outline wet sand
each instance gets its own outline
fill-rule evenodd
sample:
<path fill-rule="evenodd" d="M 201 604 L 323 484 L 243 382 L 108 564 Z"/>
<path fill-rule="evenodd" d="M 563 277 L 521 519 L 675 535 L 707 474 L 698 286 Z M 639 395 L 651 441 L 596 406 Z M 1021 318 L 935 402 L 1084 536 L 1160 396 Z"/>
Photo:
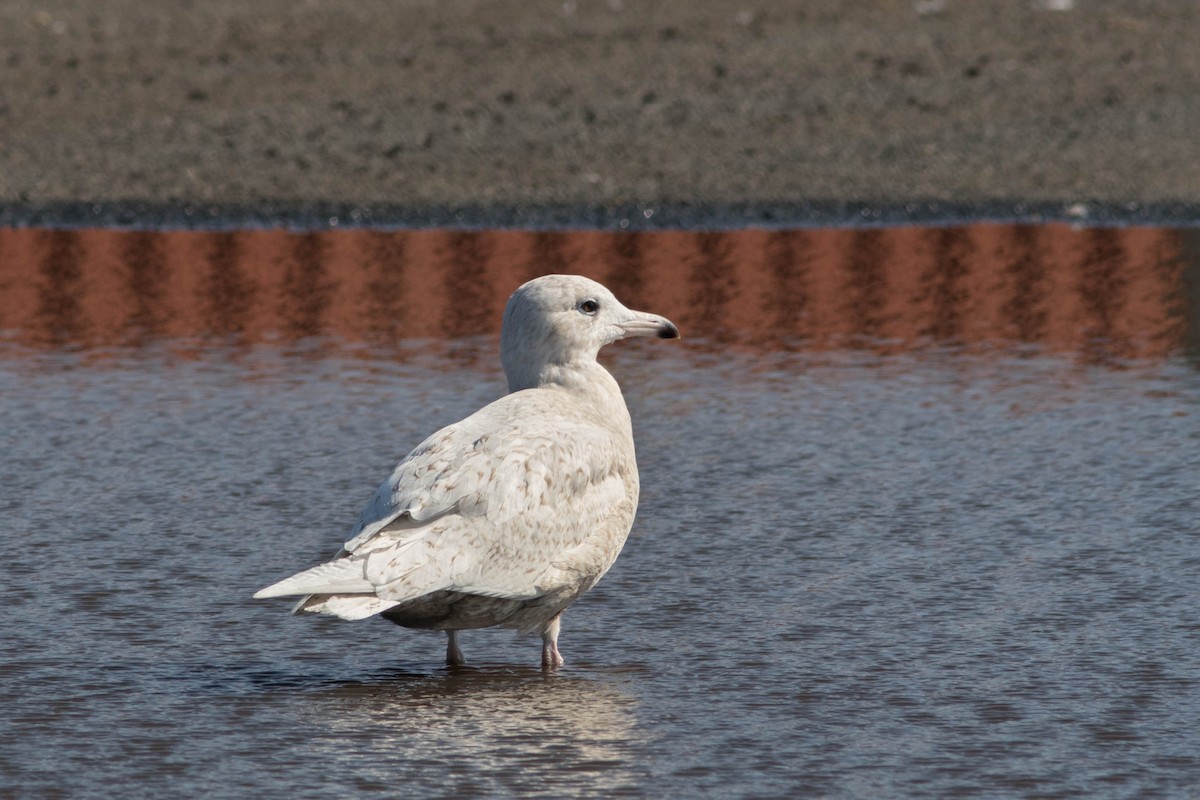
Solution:
<path fill-rule="evenodd" d="M 881 0 L 860 3 L 664 2 L 647 7 L 624 0 L 592 3 L 459 0 L 437 3 L 334 0 L 145 4 L 122 0 L 104 3 L 11 1 L 0 9 L 0 223 L 50 222 L 202 225 L 204 220 L 370 223 L 584 224 L 633 228 L 698 222 L 830 222 L 965 215 L 1195 220 L 1200 203 L 1200 48 L 1195 47 L 1200 15 L 1195 6 L 1178 2 Z"/>

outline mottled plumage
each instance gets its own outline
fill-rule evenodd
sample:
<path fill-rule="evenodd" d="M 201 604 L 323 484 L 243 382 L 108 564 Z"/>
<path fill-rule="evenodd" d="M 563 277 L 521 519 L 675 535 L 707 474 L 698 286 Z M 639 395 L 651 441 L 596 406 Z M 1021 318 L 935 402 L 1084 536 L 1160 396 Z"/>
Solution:
<path fill-rule="evenodd" d="M 630 419 L 618 384 L 595 359 L 601 346 L 631 335 L 678 337 L 677 328 L 664 318 L 627 309 L 602 285 L 580 276 L 550 275 L 525 283 L 510 297 L 504 317 L 500 347 L 510 393 L 463 420 L 433 434 L 403 459 L 371 499 L 338 557 L 259 591 L 255 598 L 305 594 L 294 610 L 357 619 L 379 614 L 403 626 L 449 631 L 448 663 L 463 663 L 456 631 L 497 625 L 543 634 L 543 665 L 562 664 L 556 645 L 561 612 L 610 569 L 632 526 L 638 500 L 639 484 Z"/>

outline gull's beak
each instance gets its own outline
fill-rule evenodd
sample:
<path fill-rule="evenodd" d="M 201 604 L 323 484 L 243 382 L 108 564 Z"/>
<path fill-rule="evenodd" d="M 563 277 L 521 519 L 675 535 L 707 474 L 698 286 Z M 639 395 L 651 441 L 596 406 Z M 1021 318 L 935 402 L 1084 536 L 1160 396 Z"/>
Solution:
<path fill-rule="evenodd" d="M 631 313 L 631 317 L 618 325 L 626 337 L 632 336 L 653 337 L 664 339 L 680 338 L 679 330 L 675 324 L 663 317 L 657 315 L 636 311 Z"/>

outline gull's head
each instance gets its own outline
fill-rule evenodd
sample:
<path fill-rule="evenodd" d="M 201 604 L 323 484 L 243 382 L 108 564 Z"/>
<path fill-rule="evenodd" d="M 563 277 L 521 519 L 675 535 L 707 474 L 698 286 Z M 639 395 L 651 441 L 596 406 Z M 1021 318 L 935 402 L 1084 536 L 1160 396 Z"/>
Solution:
<path fill-rule="evenodd" d="M 501 356 L 511 390 L 536 386 L 544 380 L 548 369 L 593 363 L 601 347 L 617 340 L 633 336 L 654 337 L 667 339 L 679 337 L 679 331 L 673 323 L 661 316 L 628 309 L 604 286 L 588 278 L 574 275 L 547 275 L 527 282 L 517 289 L 510 298 L 504 313 L 501 337 Z"/>

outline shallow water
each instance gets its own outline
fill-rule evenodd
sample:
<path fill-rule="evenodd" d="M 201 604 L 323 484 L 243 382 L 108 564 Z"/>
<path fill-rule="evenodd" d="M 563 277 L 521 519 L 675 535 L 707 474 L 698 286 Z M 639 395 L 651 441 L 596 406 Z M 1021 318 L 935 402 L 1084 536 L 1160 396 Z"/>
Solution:
<path fill-rule="evenodd" d="M 1077 294 L 1012 305 L 1013 282 L 952 282 L 948 301 L 908 299 L 893 279 L 872 317 L 815 310 L 794 320 L 760 293 L 782 336 L 751 313 L 744 282 L 692 263 L 689 283 L 633 285 L 647 308 L 681 317 L 685 341 L 619 343 L 606 357 L 625 388 L 637 434 L 644 492 L 635 531 L 612 572 L 564 617 L 564 670 L 546 675 L 536 668 L 540 643 L 499 630 L 464 633 L 468 669 L 442 668 L 443 637 L 368 622 L 286 617 L 286 602 L 251 601 L 253 590 L 332 553 L 379 479 L 423 435 L 474 410 L 503 390 L 487 315 L 440 298 L 442 340 L 357 336 L 354 318 L 278 299 L 265 323 L 249 304 L 237 333 L 207 324 L 176 332 L 170 319 L 128 340 L 93 321 L 65 332 L 43 316 L 8 317 L 0 352 L 0 523 L 9 555 L 0 567 L 0 796 L 258 796 L 485 796 L 860 797 L 869 796 L 1186 797 L 1200 782 L 1200 375 L 1195 354 L 1194 262 L 1176 259 L 1176 272 L 1101 264 L 1109 289 L 1054 279 L 1061 261 L 1046 256 L 1040 285 L 1072 286 Z M 796 285 L 868 288 L 814 258 Z M 121 320 L 130 309 L 119 292 L 107 297 Z M 1033 308 L 1032 337 L 1012 325 Z M 304 319 L 306 333 L 277 320 Z"/>

